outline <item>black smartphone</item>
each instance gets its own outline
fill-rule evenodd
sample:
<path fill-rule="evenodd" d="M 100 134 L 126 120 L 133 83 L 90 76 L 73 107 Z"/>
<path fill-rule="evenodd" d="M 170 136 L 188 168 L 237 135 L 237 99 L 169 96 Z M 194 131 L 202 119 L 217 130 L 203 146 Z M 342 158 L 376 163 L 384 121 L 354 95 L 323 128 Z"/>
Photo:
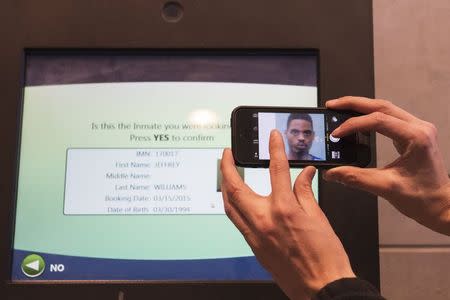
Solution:
<path fill-rule="evenodd" d="M 346 111 L 338 111 L 321 108 L 273 107 L 239 106 L 233 110 L 231 118 L 232 136 L 232 151 L 236 165 L 243 167 L 268 167 L 270 159 L 269 154 L 269 137 L 272 129 L 278 129 L 283 135 L 286 153 L 291 167 L 304 167 L 308 165 L 313 165 L 319 168 L 330 168 L 345 165 L 364 167 L 370 163 L 371 157 L 370 137 L 368 133 L 356 133 L 340 138 L 332 137 L 332 131 L 349 118 L 362 115 L 356 112 Z"/>

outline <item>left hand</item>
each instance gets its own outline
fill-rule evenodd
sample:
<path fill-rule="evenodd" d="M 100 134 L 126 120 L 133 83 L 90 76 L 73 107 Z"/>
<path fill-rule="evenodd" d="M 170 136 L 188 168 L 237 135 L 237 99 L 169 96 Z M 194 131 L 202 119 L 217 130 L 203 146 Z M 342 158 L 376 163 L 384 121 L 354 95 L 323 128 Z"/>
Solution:
<path fill-rule="evenodd" d="M 225 149 L 222 157 L 221 168 L 223 177 L 222 192 L 226 214 L 241 232 L 259 261 L 272 275 L 274 279 L 290 299 L 309 299 L 322 288 L 330 282 L 343 278 L 355 277 L 347 255 L 339 239 L 334 232 L 326 217 L 318 205 L 311 188 L 311 183 L 316 171 L 314 167 L 306 167 L 297 178 L 292 190 L 288 161 L 285 153 L 283 140 L 279 132 L 275 130 L 271 132 L 269 145 L 270 163 L 271 194 L 265 197 L 257 194 L 243 182 L 236 169 L 230 149 Z"/>

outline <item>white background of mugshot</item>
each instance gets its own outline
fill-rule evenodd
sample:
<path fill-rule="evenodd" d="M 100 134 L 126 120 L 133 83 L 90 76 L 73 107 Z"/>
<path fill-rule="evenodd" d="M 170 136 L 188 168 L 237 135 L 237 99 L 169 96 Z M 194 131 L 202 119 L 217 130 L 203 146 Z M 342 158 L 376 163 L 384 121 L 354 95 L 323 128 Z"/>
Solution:
<path fill-rule="evenodd" d="M 285 133 L 289 113 L 258 113 L 258 128 L 259 150 L 259 159 L 268 159 L 270 158 L 268 149 L 270 132 L 273 129 L 278 129 L 283 134 L 286 152 L 288 149 Z M 324 160 L 326 156 L 325 153 L 325 139 L 324 116 L 321 114 L 310 114 L 313 121 L 313 126 L 315 134 L 315 139 L 309 153 Z"/>

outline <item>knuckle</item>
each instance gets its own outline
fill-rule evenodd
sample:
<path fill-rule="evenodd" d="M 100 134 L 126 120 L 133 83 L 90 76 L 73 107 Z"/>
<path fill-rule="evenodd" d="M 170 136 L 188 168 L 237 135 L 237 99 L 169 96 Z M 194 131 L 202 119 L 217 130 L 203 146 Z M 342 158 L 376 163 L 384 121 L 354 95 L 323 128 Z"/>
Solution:
<path fill-rule="evenodd" d="M 278 204 L 274 204 L 276 205 L 273 205 L 271 211 L 274 218 L 277 219 L 283 218 L 284 214 L 284 209 Z"/>
<path fill-rule="evenodd" d="M 261 235 L 266 237 L 270 237 L 274 235 L 275 231 L 275 227 L 273 223 L 266 218 L 260 218 L 258 222 L 258 230 Z"/>
<path fill-rule="evenodd" d="M 258 220 L 258 223 L 260 219 L 262 223 L 265 223 L 267 218 L 266 213 L 265 215 L 264 211 L 258 210 L 256 210 L 252 212 L 252 214 L 255 220 Z"/>
<path fill-rule="evenodd" d="M 293 206 L 289 205 L 287 205 L 284 201 L 280 201 L 280 202 L 272 206 L 272 213 L 273 221 L 278 224 L 281 223 L 285 222 L 289 222 L 296 219 L 297 217 L 297 212 Z M 297 199 L 290 199 L 293 201 L 297 201 Z"/>
<path fill-rule="evenodd" d="M 354 173 L 348 173 L 344 175 L 343 180 L 346 184 L 353 185 L 357 185 L 360 181 L 360 179 L 358 175 Z"/>
<path fill-rule="evenodd" d="M 383 121 L 385 118 L 385 114 L 381 112 L 377 111 L 370 114 L 370 115 L 374 120 L 379 121 Z"/>
<path fill-rule="evenodd" d="M 301 192 L 309 192 L 311 188 L 311 184 L 309 182 L 305 182 L 303 181 L 299 183 L 298 184 L 298 190 Z"/>
<path fill-rule="evenodd" d="M 375 105 L 377 108 L 377 110 L 385 112 L 383 111 L 385 111 L 393 106 L 392 102 L 387 100 L 381 99 L 377 99 L 373 101 L 375 101 Z"/>
<path fill-rule="evenodd" d="M 405 190 L 404 189 L 404 185 L 400 182 L 396 180 L 392 180 L 386 183 L 386 189 L 392 193 L 395 194 L 404 194 Z"/>
<path fill-rule="evenodd" d="M 281 220 L 285 218 L 289 215 L 289 212 L 287 208 L 283 205 L 279 203 L 275 204 L 277 205 L 273 205 L 272 210 L 273 215 L 276 220 Z"/>
<path fill-rule="evenodd" d="M 300 181 L 296 183 L 295 187 L 296 191 L 300 193 L 301 194 L 306 194 L 312 192 L 311 189 L 311 183 L 308 181 Z"/>
<path fill-rule="evenodd" d="M 271 160 L 270 163 L 270 172 L 274 174 L 280 174 L 289 171 L 289 168 L 287 160 Z"/>
<path fill-rule="evenodd" d="M 425 135 L 430 139 L 434 139 L 433 140 L 437 138 L 437 129 L 435 125 L 429 122 L 424 122 L 424 126 L 423 127 Z"/>
<path fill-rule="evenodd" d="M 425 122 L 421 122 L 419 129 L 416 133 L 416 143 L 415 141 L 416 146 L 423 148 L 427 148 L 432 147 L 437 143 L 437 129 L 435 125 L 431 123 L 427 122 L 423 121 Z"/>
<path fill-rule="evenodd" d="M 370 114 L 370 118 L 372 118 L 374 120 L 375 124 L 375 129 L 378 129 L 382 123 L 383 124 L 386 120 L 386 115 L 384 113 L 377 111 Z"/>
<path fill-rule="evenodd" d="M 283 212 L 283 218 L 289 221 L 294 220 L 296 218 L 296 214 L 294 210 L 291 208 L 287 209 Z"/>

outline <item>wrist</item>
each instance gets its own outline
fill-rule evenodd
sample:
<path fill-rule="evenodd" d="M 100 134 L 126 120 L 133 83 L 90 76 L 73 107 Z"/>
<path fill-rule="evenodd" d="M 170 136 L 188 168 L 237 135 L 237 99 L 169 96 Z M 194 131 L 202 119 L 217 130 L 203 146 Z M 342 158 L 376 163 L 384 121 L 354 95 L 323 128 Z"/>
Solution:
<path fill-rule="evenodd" d="M 450 179 L 449 181 L 432 195 L 432 203 L 436 206 L 435 213 L 430 221 L 433 225 L 433 227 L 429 226 L 432 229 L 440 233 L 445 234 L 450 236 Z"/>
<path fill-rule="evenodd" d="M 370 283 L 366 281 L 355 277 L 356 278 L 343 278 L 330 283 L 317 293 L 312 299 L 315 300 L 326 300 L 349 299 L 365 299 L 382 300 L 386 299 L 382 297 L 377 289 Z"/>
<path fill-rule="evenodd" d="M 333 282 L 343 279 L 350 279 L 357 278 L 357 277 L 351 269 L 343 271 L 341 270 L 340 269 L 338 273 L 331 274 L 329 273 L 324 276 L 321 279 L 316 281 L 311 287 L 311 294 L 312 296 L 316 294 L 326 286 Z"/>
<path fill-rule="evenodd" d="M 442 196 L 443 200 L 442 200 L 445 204 L 439 216 L 440 222 L 442 226 L 442 230 L 441 232 L 445 234 L 450 236 L 450 181 L 443 187 Z"/>

